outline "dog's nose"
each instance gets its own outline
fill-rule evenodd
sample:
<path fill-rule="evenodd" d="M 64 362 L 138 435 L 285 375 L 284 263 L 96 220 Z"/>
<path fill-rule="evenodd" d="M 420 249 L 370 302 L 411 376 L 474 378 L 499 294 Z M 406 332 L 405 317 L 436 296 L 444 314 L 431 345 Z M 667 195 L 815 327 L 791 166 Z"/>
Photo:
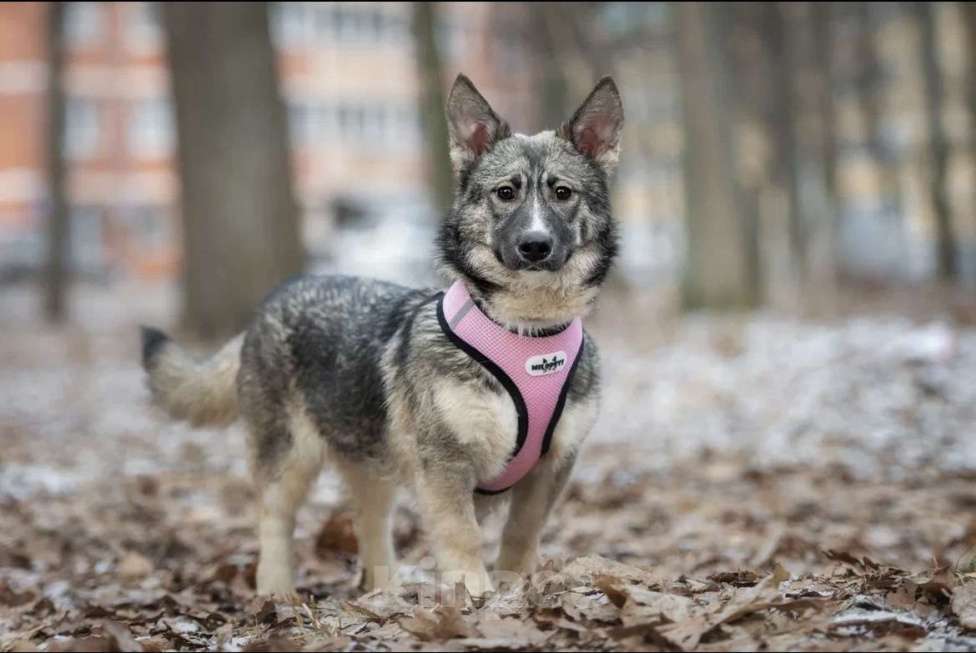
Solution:
<path fill-rule="evenodd" d="M 545 233 L 541 232 L 530 232 L 525 234 L 519 239 L 517 247 L 520 257 L 525 261 L 531 263 L 538 263 L 544 261 L 551 255 L 553 247 L 552 237 Z"/>

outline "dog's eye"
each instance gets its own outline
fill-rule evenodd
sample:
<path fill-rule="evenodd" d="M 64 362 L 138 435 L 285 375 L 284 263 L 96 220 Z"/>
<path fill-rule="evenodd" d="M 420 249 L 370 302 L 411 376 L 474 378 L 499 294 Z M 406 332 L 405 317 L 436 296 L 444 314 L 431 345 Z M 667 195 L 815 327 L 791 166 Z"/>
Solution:
<path fill-rule="evenodd" d="M 565 186 L 558 186 L 555 190 L 555 198 L 560 201 L 565 201 L 569 199 L 572 194 L 572 190 Z"/>
<path fill-rule="evenodd" d="M 514 189 L 510 186 L 502 186 L 495 191 L 499 199 L 503 201 L 511 201 L 515 199 L 515 194 Z"/>

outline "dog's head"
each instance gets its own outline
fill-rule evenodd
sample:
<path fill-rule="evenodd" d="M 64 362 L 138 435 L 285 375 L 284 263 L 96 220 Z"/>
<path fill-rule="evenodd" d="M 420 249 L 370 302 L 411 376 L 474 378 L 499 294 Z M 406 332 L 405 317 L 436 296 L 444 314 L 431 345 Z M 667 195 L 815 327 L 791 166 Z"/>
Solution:
<path fill-rule="evenodd" d="M 606 275 L 616 251 L 616 232 L 610 209 L 608 179 L 618 159 L 623 112 L 618 90 L 611 78 L 603 78 L 571 118 L 562 127 L 530 136 L 514 134 L 467 78 L 461 74 L 454 83 L 447 105 L 451 157 L 457 180 L 454 207 L 443 226 L 439 240 L 442 261 L 450 274 L 463 277 L 470 289 L 495 319 L 515 327 L 533 329 L 561 324 L 587 311 Z"/>

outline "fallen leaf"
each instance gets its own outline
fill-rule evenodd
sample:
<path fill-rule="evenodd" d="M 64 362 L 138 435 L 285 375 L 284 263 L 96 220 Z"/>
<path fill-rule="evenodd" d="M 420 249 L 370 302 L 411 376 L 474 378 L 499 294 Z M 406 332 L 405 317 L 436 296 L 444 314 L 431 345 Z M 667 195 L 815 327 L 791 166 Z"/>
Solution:
<path fill-rule="evenodd" d="M 128 628 L 121 624 L 114 622 L 106 622 L 101 625 L 103 629 L 114 641 L 115 650 L 123 652 L 141 652 L 144 650 L 141 644 L 135 640 Z"/>
<path fill-rule="evenodd" d="M 302 650 L 302 647 L 296 642 L 290 639 L 284 638 L 273 638 L 252 642 L 242 649 L 244 652 L 286 652 Z"/>
<path fill-rule="evenodd" d="M 561 593 L 561 607 L 564 613 L 576 622 L 598 622 L 608 624 L 620 624 L 620 611 L 602 593 L 587 591 L 583 587 L 578 590 Z"/>
<path fill-rule="evenodd" d="M 151 574 L 154 569 L 153 563 L 146 557 L 136 552 L 128 552 L 119 562 L 116 568 L 116 573 L 122 578 L 126 580 L 139 580 Z"/>
<path fill-rule="evenodd" d="M 612 604 L 621 609 L 627 601 L 627 592 L 620 589 L 621 583 L 620 579 L 611 576 L 601 575 L 594 577 L 593 584 L 605 594 Z"/>
<path fill-rule="evenodd" d="M 625 626 L 643 623 L 653 623 L 680 622 L 685 620 L 696 611 L 696 604 L 693 599 L 675 594 L 647 590 L 637 587 L 629 587 L 627 591 L 627 600 L 621 612 L 621 617 Z"/>
<path fill-rule="evenodd" d="M 358 552 L 358 541 L 355 533 L 354 514 L 348 511 L 344 511 L 332 515 L 324 524 L 316 537 L 315 546 L 316 554 L 321 558 L 326 558 L 336 554 L 355 556 Z"/>
<path fill-rule="evenodd" d="M 36 599 L 37 595 L 33 592 L 25 589 L 23 592 L 18 592 L 12 589 L 8 583 L 0 581 L 0 605 L 4 605 L 10 607 L 14 607 L 26 604 Z"/>
<path fill-rule="evenodd" d="M 718 583 L 729 584 L 738 587 L 753 587 L 759 582 L 760 577 L 752 571 L 744 570 L 736 570 L 738 571 L 720 572 L 708 576 L 708 580 Z"/>
<path fill-rule="evenodd" d="M 252 617 L 256 623 L 269 624 L 273 624 L 277 622 L 277 608 L 275 600 L 267 599 L 260 602 L 251 613 Z"/>
<path fill-rule="evenodd" d="M 460 611 L 456 608 L 448 606 L 438 606 L 431 611 L 419 607 L 415 609 L 412 617 L 401 619 L 397 622 L 402 628 L 424 641 L 437 641 L 458 638 L 472 638 L 481 636 L 479 632 L 471 625 L 466 622 Z"/>
<path fill-rule="evenodd" d="M 957 617 L 961 626 L 968 630 L 976 630 L 976 583 L 971 582 L 960 585 L 954 589 L 951 602 L 951 607 L 952 611 Z"/>

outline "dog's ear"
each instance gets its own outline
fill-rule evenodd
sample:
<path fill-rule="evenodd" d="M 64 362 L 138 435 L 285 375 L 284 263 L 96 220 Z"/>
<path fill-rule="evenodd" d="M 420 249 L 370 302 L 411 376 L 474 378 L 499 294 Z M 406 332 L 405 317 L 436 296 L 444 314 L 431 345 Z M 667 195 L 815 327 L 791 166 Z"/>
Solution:
<path fill-rule="evenodd" d="M 450 142 L 450 154 L 455 173 L 458 174 L 473 164 L 498 141 L 510 135 L 508 125 L 497 116 L 488 103 L 467 77 L 461 74 L 455 81 L 447 101 L 447 119 Z"/>
<path fill-rule="evenodd" d="M 619 157 L 619 139 L 624 120 L 622 103 L 616 85 L 610 76 L 601 79 L 594 89 L 578 109 L 568 123 L 564 124 L 560 131 L 561 135 L 571 141 L 578 152 L 592 159 L 609 174 L 615 167 Z"/>

